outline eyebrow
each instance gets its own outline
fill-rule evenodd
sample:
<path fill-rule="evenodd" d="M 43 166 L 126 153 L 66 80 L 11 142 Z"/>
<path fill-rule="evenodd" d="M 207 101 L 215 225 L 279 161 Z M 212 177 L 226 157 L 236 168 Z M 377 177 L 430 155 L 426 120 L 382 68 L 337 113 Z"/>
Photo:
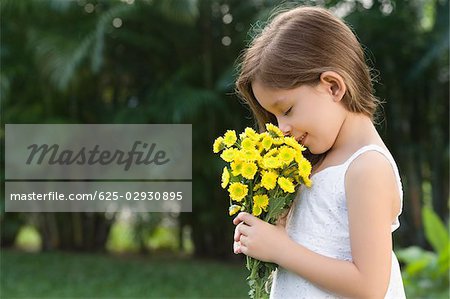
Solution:
<path fill-rule="evenodd" d="M 277 99 L 276 99 L 274 104 L 271 106 L 276 107 L 280 105 L 280 101 L 281 102 L 285 99 L 279 99 L 281 98 Z"/>
<path fill-rule="evenodd" d="M 280 97 L 282 98 L 275 99 L 275 101 L 271 106 L 271 107 L 276 108 L 280 106 L 280 102 L 281 102 L 287 99 L 285 98 L 287 97 Z M 268 110 L 261 106 L 260 102 L 256 96 L 253 90 L 253 88 L 252 88 L 250 89 L 253 95 L 253 96 L 261 107 L 265 110 L 269 112 Z"/>
<path fill-rule="evenodd" d="M 259 104 L 264 110 L 274 115 L 275 115 L 276 110 L 281 111 L 281 102 L 286 99 L 284 98 L 278 98 L 280 99 L 276 99 L 274 103 L 269 107 L 271 111 L 270 111 L 263 107 L 261 106 L 263 105 Z"/>
<path fill-rule="evenodd" d="M 273 107 L 280 107 L 281 102 L 283 102 L 287 99 L 284 97 L 276 99 L 272 106 Z"/>

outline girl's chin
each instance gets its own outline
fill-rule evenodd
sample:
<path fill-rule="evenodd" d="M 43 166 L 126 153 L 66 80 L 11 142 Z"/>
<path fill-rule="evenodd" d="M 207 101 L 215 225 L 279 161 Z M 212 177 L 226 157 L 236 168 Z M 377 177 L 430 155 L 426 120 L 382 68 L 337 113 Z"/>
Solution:
<path fill-rule="evenodd" d="M 315 150 L 314 148 L 308 147 L 308 149 L 312 155 L 313 154 L 316 155 L 321 154 L 321 152 Z"/>
<path fill-rule="evenodd" d="M 319 146 L 319 148 L 313 145 L 309 144 L 307 145 L 305 145 L 311 154 L 316 155 L 318 155 L 323 154 L 327 152 L 327 149 L 321 148 Z"/>

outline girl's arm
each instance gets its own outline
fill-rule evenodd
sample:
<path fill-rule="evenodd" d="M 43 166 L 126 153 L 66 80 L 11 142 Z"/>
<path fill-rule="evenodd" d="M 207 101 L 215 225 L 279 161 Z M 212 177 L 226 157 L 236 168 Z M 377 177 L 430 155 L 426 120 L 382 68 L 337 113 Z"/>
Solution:
<path fill-rule="evenodd" d="M 384 156 L 376 152 L 369 152 L 362 155 L 353 162 L 346 173 L 346 190 L 352 255 L 353 261 L 345 261 L 327 257 L 316 253 L 290 239 L 286 234 L 281 233 L 280 227 L 269 225 L 248 214 L 240 214 L 235 220 L 241 216 L 240 220 L 246 222 L 239 225 L 234 239 L 241 240 L 240 252 L 263 260 L 275 262 L 284 268 L 303 277 L 320 287 L 330 291 L 344 296 L 356 298 L 383 298 L 387 290 L 390 276 L 392 247 L 391 234 L 391 225 L 396 215 L 393 208 L 399 200 L 399 196 L 393 171 L 391 166 Z"/>

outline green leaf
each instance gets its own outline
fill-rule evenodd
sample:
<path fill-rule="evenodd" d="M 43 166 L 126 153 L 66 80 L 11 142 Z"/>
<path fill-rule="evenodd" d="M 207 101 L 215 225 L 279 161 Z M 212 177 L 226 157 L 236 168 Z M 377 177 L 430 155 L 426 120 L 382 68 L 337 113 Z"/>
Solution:
<path fill-rule="evenodd" d="M 270 223 L 272 223 L 272 221 L 277 219 L 279 215 L 283 212 L 285 204 L 285 200 L 286 196 L 282 197 L 270 197 L 269 202 L 268 215 L 267 213 L 266 220 Z"/>
<path fill-rule="evenodd" d="M 416 262 L 422 260 L 431 260 L 436 254 L 433 252 L 427 251 L 417 246 L 410 246 L 410 247 L 396 251 L 396 254 L 399 260 L 408 264 Z"/>
<path fill-rule="evenodd" d="M 438 261 L 438 271 L 439 273 L 449 275 L 450 263 L 450 244 L 447 244 L 447 245 L 446 249 L 439 254 Z"/>
<path fill-rule="evenodd" d="M 425 235 L 429 243 L 431 244 L 435 251 L 439 253 L 443 251 L 447 248 L 449 241 L 449 237 L 448 232 L 443 223 L 439 218 L 435 212 L 431 209 L 427 207 L 423 207 L 422 212 L 423 221 L 424 223 Z"/>

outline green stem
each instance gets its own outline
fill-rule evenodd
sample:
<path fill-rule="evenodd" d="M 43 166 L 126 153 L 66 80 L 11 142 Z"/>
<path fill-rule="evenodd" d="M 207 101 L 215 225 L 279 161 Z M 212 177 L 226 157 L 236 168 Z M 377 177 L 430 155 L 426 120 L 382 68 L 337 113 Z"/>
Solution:
<path fill-rule="evenodd" d="M 248 256 L 246 258 L 247 265 L 247 269 L 251 272 L 247 278 L 250 288 L 249 294 L 251 298 L 256 299 L 269 298 L 269 294 L 266 291 L 266 284 L 272 271 L 276 269 L 276 264 L 264 262 L 261 261 Z"/>
<path fill-rule="evenodd" d="M 249 211 L 247 211 L 251 214 L 252 214 L 253 208 L 253 183 L 252 179 L 249 183 Z"/>

